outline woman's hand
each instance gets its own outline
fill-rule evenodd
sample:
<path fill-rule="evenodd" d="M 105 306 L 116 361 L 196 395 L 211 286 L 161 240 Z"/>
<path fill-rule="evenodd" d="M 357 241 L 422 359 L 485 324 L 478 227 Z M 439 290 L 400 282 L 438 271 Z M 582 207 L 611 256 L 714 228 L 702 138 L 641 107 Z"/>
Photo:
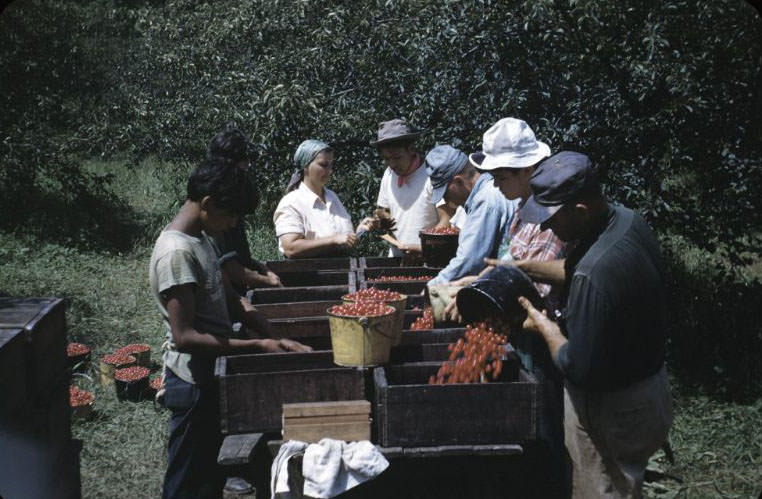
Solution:
<path fill-rule="evenodd" d="M 369 232 L 376 230 L 380 227 L 380 222 L 377 218 L 367 217 L 360 222 L 357 228 L 356 232 L 360 231 L 360 230 L 364 231 Z"/>

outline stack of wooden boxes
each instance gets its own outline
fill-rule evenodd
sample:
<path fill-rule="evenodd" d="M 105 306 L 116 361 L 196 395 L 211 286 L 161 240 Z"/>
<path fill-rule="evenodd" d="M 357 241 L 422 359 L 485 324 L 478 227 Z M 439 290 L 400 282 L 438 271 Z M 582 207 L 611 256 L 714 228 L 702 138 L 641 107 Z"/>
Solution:
<path fill-rule="evenodd" d="M 69 398 L 70 373 L 66 353 L 67 344 L 64 305 L 61 299 L 45 298 L 18 298 L 0 297 L 0 497 L 40 497 L 75 498 L 80 496 L 79 454 L 81 442 L 72 440 Z"/>

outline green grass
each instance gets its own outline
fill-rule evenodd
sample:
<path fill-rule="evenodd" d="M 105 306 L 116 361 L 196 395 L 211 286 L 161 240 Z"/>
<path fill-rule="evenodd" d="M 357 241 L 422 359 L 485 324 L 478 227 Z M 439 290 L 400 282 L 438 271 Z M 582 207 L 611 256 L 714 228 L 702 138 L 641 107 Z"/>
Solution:
<path fill-rule="evenodd" d="M 113 190 L 132 208 L 142 227 L 135 247 L 128 251 L 76 249 L 18 234 L 0 234 L 0 293 L 23 296 L 58 296 L 68 299 L 67 315 L 69 340 L 85 343 L 92 347 L 94 360 L 126 343 L 145 342 L 152 346 L 154 361 L 158 363 L 163 334 L 159 316 L 148 289 L 147 266 L 154 239 L 177 207 L 176 200 L 184 187 L 185 168 L 150 160 L 137 165 L 129 165 L 125 162 L 89 162 L 88 167 L 93 171 L 113 174 Z M 709 395 L 690 392 L 675 384 L 676 417 L 671 437 L 677 463 L 670 466 L 660 454 L 651 463 L 665 475 L 646 486 L 648 497 L 712 498 L 717 497 L 757 497 L 762 486 L 762 399 L 745 404 L 726 403 Z M 166 461 L 167 411 L 157 412 L 150 401 L 135 403 L 117 401 L 112 387 L 103 389 L 97 384 L 79 380 L 96 392 L 95 415 L 90 421 L 73 423 L 73 435 L 84 442 L 81 460 L 83 497 L 159 497 Z M 277 259 L 276 243 L 268 216 L 262 215 L 253 222 L 250 237 L 255 258 Z"/>

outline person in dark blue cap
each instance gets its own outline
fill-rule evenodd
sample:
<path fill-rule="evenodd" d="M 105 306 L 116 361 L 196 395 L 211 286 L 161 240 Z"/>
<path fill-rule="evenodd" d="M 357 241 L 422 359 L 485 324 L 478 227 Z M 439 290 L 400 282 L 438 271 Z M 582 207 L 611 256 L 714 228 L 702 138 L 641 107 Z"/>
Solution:
<path fill-rule="evenodd" d="M 603 197 L 596 173 L 588 157 L 580 153 L 565 151 L 552 156 L 540 165 L 531 177 L 532 196 L 520 210 L 520 218 L 550 229 L 563 241 L 577 243 L 563 265 L 565 313 L 559 323 L 553 322 L 523 297 L 518 299 L 529 314 L 523 328 L 539 333 L 547 343 L 555 363 L 565 378 L 565 400 L 564 415 L 565 441 L 573 466 L 573 497 L 640 497 L 645 470 L 650 456 L 665 442 L 672 419 L 672 401 L 665 368 L 665 307 L 661 255 L 656 237 L 642 217 L 625 207 L 609 203 Z"/>
<path fill-rule="evenodd" d="M 484 258 L 495 256 L 515 209 L 515 204 L 507 200 L 493 184 L 491 174 L 481 173 L 465 153 L 449 145 L 435 146 L 426 156 L 424 163 L 433 187 L 433 191 L 431 201 L 436 204 L 442 199 L 457 206 L 463 206 L 467 217 L 459 236 L 457 253 L 443 270 L 427 284 L 432 285 L 444 284 L 459 278 L 477 273 L 485 267 Z"/>

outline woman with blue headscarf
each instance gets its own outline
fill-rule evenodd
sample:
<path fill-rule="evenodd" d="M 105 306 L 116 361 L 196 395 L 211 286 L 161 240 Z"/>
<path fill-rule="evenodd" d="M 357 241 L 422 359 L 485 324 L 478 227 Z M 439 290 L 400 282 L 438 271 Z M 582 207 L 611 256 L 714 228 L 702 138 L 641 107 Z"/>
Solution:
<path fill-rule="evenodd" d="M 317 140 L 309 139 L 300 144 L 294 156 L 294 163 L 297 169 L 290 179 L 286 194 L 280 201 L 273 216 L 276 234 L 279 241 L 279 251 L 288 258 L 303 258 L 321 256 L 338 256 L 344 254 L 358 242 L 349 214 L 335 193 L 325 187 L 331 175 L 334 161 L 334 151 L 327 143 Z M 359 225 L 358 229 L 368 230 L 370 222 L 368 218 Z"/>

